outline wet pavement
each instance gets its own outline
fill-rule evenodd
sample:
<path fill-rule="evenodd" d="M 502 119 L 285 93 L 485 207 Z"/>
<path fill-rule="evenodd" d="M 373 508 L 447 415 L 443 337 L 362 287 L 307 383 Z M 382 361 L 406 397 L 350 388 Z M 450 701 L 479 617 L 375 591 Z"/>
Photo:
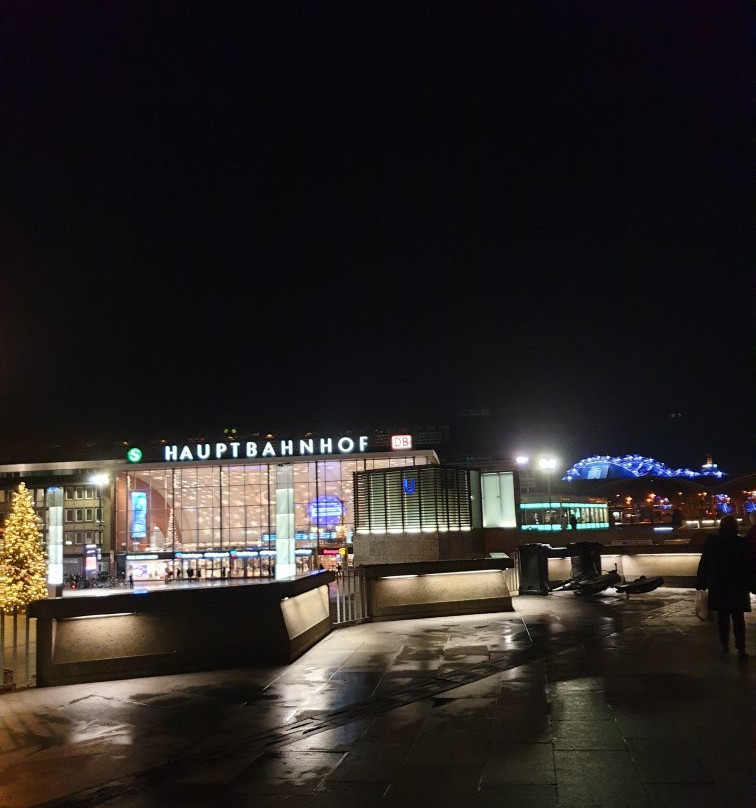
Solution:
<path fill-rule="evenodd" d="M 613 594 L 582 599 L 568 592 L 514 598 L 515 612 L 363 624 L 337 629 L 293 664 L 281 668 L 229 670 L 20 691 L 0 696 L 0 807 L 62 806 L 138 808 L 145 806 L 324 806 L 496 806 L 540 808 L 699 808 L 753 806 L 753 753 L 754 657 L 744 661 L 720 654 L 714 622 L 700 623 L 693 613 L 693 590 L 664 588 L 628 599 Z M 756 655 L 756 614 L 747 615 L 749 646 Z M 239 621 L 239 641 L 244 642 L 244 625 Z"/>

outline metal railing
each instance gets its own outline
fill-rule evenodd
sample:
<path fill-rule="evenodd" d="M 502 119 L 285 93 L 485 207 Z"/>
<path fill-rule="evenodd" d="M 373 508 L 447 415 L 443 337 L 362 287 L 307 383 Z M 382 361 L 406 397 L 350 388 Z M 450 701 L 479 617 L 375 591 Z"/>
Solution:
<path fill-rule="evenodd" d="M 0 694 L 20 688 L 35 686 L 36 678 L 36 618 L 29 618 L 25 612 L 5 612 L 0 609 L 0 670 L 2 674 Z"/>
<path fill-rule="evenodd" d="M 364 578 L 359 569 L 347 568 L 338 573 L 335 581 L 331 586 L 330 593 L 332 618 L 335 625 L 343 625 L 358 622 L 367 618 L 367 612 L 366 591 L 364 583 Z"/>

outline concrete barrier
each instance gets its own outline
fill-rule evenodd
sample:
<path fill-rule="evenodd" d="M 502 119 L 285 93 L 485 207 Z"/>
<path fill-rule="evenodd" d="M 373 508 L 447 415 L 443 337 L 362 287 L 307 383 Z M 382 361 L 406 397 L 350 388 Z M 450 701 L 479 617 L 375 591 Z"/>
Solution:
<path fill-rule="evenodd" d="M 600 547 L 602 572 L 607 573 L 615 568 L 624 581 L 631 581 L 641 576 L 652 577 L 660 576 L 664 578 L 664 586 L 689 588 L 694 586 L 701 551 L 686 546 L 632 546 L 610 545 Z M 548 558 L 548 584 L 553 585 L 569 578 L 571 573 L 571 558 Z"/>
<path fill-rule="evenodd" d="M 35 602 L 29 608 L 30 615 L 37 618 L 37 685 L 47 686 L 235 667 L 255 667 L 290 663 L 331 631 L 327 584 L 335 580 L 332 572 L 324 572 L 300 578 L 262 583 L 155 590 L 141 590 L 105 597 L 60 598 Z"/>
<path fill-rule="evenodd" d="M 370 565 L 361 567 L 365 582 L 368 614 L 371 618 L 380 620 L 468 614 L 503 611 L 513 611 L 511 594 L 506 583 L 504 571 L 514 566 L 511 558 L 505 558 Z"/>

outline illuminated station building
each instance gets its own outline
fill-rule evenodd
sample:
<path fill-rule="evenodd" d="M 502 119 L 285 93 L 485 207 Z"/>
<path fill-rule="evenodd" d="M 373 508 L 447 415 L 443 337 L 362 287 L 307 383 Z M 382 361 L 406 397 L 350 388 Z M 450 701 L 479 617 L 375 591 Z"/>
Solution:
<path fill-rule="evenodd" d="M 122 459 L 0 466 L 0 531 L 14 490 L 22 479 L 31 490 L 45 529 L 53 584 L 72 576 L 109 575 L 144 580 L 214 578 L 282 578 L 339 565 L 382 563 L 384 548 L 390 548 L 391 560 L 425 560 L 440 548 L 439 557 L 484 557 L 494 544 L 484 537 L 520 533 L 519 544 L 532 541 L 520 531 L 604 529 L 612 524 L 606 498 L 586 495 L 544 497 L 543 491 L 530 487 L 527 473 L 502 466 L 474 468 L 441 464 L 434 448 L 414 448 L 412 435 L 393 435 L 376 447 L 367 435 L 283 438 L 267 435 L 253 439 L 156 445 L 145 452 L 132 445 Z M 639 471 L 642 460 L 635 456 L 620 463 L 604 457 L 583 460 L 566 474 L 612 477 L 614 468 Z"/>
<path fill-rule="evenodd" d="M 411 435 L 394 435 L 389 450 L 373 451 L 368 435 L 279 439 L 269 435 L 257 440 L 188 443 L 155 447 L 154 456 L 132 445 L 123 459 L 0 466 L 0 518 L 8 512 L 11 494 L 22 479 L 32 491 L 45 527 L 53 574 L 61 579 L 100 573 L 142 580 L 203 578 L 286 577 L 353 562 L 357 535 L 416 537 L 469 533 L 484 526 L 480 476 L 474 470 L 443 467 L 433 449 L 413 449 Z M 487 490 L 494 491 L 486 518 L 500 527 L 517 528 L 515 473 L 488 475 Z"/>
<path fill-rule="evenodd" d="M 345 564 L 355 535 L 354 474 L 393 469 L 411 469 L 438 462 L 435 452 L 407 449 L 388 452 L 369 452 L 368 437 L 273 439 L 163 446 L 163 457 L 156 462 L 133 454 L 131 465 L 119 468 L 115 477 L 114 533 L 118 570 L 142 578 L 163 577 L 167 566 L 180 577 L 199 574 L 205 577 L 283 577 L 310 572 L 321 564 L 327 569 Z"/>

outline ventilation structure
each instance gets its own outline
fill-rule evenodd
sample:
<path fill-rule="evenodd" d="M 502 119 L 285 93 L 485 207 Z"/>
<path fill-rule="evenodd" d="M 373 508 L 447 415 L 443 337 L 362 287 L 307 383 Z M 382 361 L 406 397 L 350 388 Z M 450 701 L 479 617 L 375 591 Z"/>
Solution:
<path fill-rule="evenodd" d="M 468 531 L 481 525 L 479 471 L 439 466 L 416 466 L 354 473 L 355 527 L 357 534 L 371 534 Z"/>

